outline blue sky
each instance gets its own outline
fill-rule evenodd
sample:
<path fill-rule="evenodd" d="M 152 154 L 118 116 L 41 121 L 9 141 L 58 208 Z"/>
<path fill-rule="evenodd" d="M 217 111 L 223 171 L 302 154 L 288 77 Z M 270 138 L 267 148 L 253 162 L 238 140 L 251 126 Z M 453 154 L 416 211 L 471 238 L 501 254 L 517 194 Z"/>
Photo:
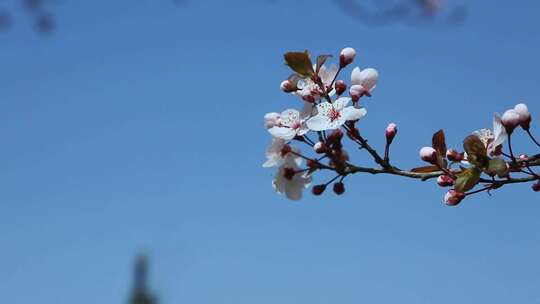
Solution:
<path fill-rule="evenodd" d="M 431 29 L 401 25 L 369 27 L 348 16 L 330 1 L 191 1 L 179 8 L 167 1 L 95 1 L 67 1 L 57 6 L 58 30 L 48 39 L 34 34 L 23 17 L 10 32 L 0 34 L 0 293 L 5 303 L 124 303 L 130 287 L 132 261 L 137 252 L 148 251 L 152 260 L 152 286 L 164 303 L 412 303 L 539 303 L 537 287 L 540 283 L 539 197 L 523 184 L 466 200 L 459 208 L 444 207 L 441 202 L 444 191 L 433 184 L 392 177 L 358 175 L 347 180 L 347 194 L 338 198 L 330 192 L 321 197 L 306 196 L 302 202 L 289 202 L 271 190 L 272 171 L 261 168 L 269 136 L 262 126 L 263 113 L 299 106 L 298 100 L 279 91 L 279 83 L 290 73 L 283 63 L 283 51 L 309 49 L 314 53 L 337 53 L 345 45 L 357 48 L 357 65 L 377 68 L 382 75 L 374 97 L 366 103 L 369 112 L 361 128 L 372 144 L 382 148 L 384 127 L 390 122 L 397 122 L 400 131 L 393 148 L 393 160 L 403 168 L 418 166 L 417 149 L 430 143 L 431 133 L 444 127 L 450 146 L 458 147 L 468 132 L 490 126 L 492 112 L 501 112 L 520 101 L 527 102 L 533 115 L 540 113 L 538 85 L 540 39 L 536 0 L 510 5 L 505 1 L 475 1 L 468 4 L 469 15 L 462 27 Z M 533 152 L 522 135 L 515 139 L 522 152 Z M 364 165 L 370 158 L 354 153 L 352 159 Z"/>

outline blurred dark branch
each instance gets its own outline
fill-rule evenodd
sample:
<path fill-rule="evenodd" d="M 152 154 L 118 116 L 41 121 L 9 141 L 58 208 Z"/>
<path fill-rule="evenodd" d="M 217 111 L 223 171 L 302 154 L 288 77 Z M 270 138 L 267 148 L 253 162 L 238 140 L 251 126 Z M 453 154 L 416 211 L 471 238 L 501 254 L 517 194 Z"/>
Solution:
<path fill-rule="evenodd" d="M 150 293 L 148 284 L 148 280 L 149 264 L 147 256 L 143 255 L 139 255 L 136 260 L 134 270 L 133 290 L 130 299 L 130 304 L 157 304 L 156 298 Z"/>

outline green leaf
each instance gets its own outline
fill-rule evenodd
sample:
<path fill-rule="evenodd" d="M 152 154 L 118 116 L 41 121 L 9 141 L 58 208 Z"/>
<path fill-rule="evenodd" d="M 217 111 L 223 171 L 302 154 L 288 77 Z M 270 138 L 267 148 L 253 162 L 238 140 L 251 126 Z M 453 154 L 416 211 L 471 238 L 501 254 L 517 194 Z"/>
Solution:
<path fill-rule="evenodd" d="M 457 174 L 457 178 L 454 187 L 456 191 L 464 193 L 472 189 L 479 182 L 481 174 L 481 172 L 478 168 L 474 167 L 473 167 L 466 169 L 460 173 Z"/>
<path fill-rule="evenodd" d="M 318 76 L 319 72 L 319 71 L 322 65 L 324 65 L 324 64 L 328 58 L 332 57 L 332 55 L 320 55 L 317 57 L 316 66 L 316 73 Z"/>
<path fill-rule="evenodd" d="M 288 66 L 294 71 L 300 75 L 304 77 L 309 77 L 314 74 L 313 65 L 308 51 L 307 50 L 303 52 L 288 52 L 284 54 L 284 58 Z"/>
<path fill-rule="evenodd" d="M 486 170 L 485 171 L 487 175 L 493 176 L 498 175 L 499 177 L 503 177 L 508 175 L 509 171 L 509 169 L 506 163 L 503 159 L 497 158 L 488 161 Z"/>
<path fill-rule="evenodd" d="M 472 164 L 477 167 L 484 168 L 489 160 L 489 157 L 487 157 L 487 152 L 485 146 L 479 137 L 475 135 L 469 135 L 464 141 L 463 145 L 465 150 L 467 153 L 467 160 Z"/>
<path fill-rule="evenodd" d="M 435 166 L 431 165 L 433 166 L 427 166 L 414 168 L 410 171 L 412 172 L 419 173 L 428 173 L 440 171 L 440 170 L 438 166 Z"/>

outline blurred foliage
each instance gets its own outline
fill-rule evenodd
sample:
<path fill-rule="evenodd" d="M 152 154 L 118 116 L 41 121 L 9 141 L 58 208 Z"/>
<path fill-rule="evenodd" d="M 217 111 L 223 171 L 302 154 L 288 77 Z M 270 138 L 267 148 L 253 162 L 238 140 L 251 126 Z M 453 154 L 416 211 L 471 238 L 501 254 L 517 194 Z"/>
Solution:
<path fill-rule="evenodd" d="M 44 35 L 50 34 L 54 31 L 56 24 L 55 16 L 51 12 L 56 3 L 52 0 L 13 0 L 9 1 L 0 1 L 0 31 L 9 29 L 13 27 L 17 21 L 19 21 L 23 16 L 29 18 L 31 24 L 34 30 L 38 33 Z M 22 12 L 21 16 L 20 16 L 14 12 Z"/>
<path fill-rule="evenodd" d="M 461 23 L 465 19 L 466 13 L 465 5 L 451 4 L 456 0 L 334 0 L 330 2 L 335 4 L 346 14 L 367 25 L 381 25 L 399 22 L 424 26 L 441 25 L 453 25 Z M 0 0 L 0 31 L 6 31 L 27 18 L 37 34 L 46 35 L 53 33 L 56 27 L 56 18 L 52 12 L 61 0 Z M 195 0 L 170 0 L 179 7 L 186 8 Z M 268 3 L 275 5 L 280 5 L 289 0 L 264 0 Z"/>
<path fill-rule="evenodd" d="M 400 22 L 413 25 L 425 26 L 444 25 L 457 25 L 463 22 L 466 16 L 466 9 L 464 5 L 459 5 L 450 0 L 446 1 L 442 0 L 333 0 L 345 13 L 366 24 L 371 25 L 382 25 Z"/>

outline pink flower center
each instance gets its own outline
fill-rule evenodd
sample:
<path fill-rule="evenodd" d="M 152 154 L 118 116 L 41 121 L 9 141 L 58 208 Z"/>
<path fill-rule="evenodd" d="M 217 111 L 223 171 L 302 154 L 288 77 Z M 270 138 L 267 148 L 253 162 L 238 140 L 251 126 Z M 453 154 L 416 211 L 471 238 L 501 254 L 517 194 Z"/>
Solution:
<path fill-rule="evenodd" d="M 333 108 L 329 111 L 328 116 L 332 122 L 338 119 L 341 115 L 339 111 Z"/>
<path fill-rule="evenodd" d="M 291 124 L 291 128 L 296 130 L 297 129 L 301 128 L 302 124 L 300 121 L 296 121 Z"/>
<path fill-rule="evenodd" d="M 290 168 L 286 167 L 288 168 L 284 168 L 283 175 L 287 180 L 292 180 L 296 172 L 294 168 Z"/>

